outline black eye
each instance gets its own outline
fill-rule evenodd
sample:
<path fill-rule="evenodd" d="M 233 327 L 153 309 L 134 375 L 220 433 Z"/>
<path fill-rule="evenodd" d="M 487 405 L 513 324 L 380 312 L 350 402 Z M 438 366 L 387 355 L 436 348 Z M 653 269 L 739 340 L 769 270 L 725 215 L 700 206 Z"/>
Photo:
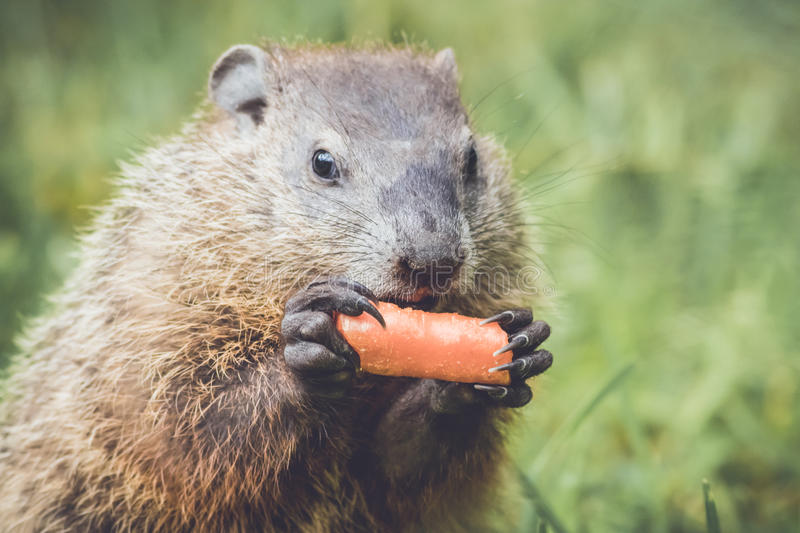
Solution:
<path fill-rule="evenodd" d="M 477 153 L 474 147 L 471 147 L 468 153 L 465 168 L 465 179 L 468 181 L 473 180 L 477 177 L 477 172 L 478 158 Z"/>
<path fill-rule="evenodd" d="M 312 167 L 315 173 L 321 178 L 327 180 L 335 180 L 338 176 L 338 170 L 333 156 L 328 152 L 324 150 L 317 150 L 312 157 Z"/>

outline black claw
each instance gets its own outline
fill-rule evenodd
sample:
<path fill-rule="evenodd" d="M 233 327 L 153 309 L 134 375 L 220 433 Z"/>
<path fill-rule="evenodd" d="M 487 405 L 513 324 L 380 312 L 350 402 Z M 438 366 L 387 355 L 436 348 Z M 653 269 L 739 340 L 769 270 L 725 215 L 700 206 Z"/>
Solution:
<path fill-rule="evenodd" d="M 525 334 L 518 334 L 513 337 L 508 344 L 498 350 L 493 354 L 495 357 L 503 353 L 520 348 L 527 346 L 530 342 L 530 338 Z"/>
<path fill-rule="evenodd" d="M 510 372 L 512 379 L 525 380 L 540 374 L 547 370 L 552 364 L 553 358 L 551 353 L 546 350 L 538 350 L 529 355 L 523 356 L 508 363 L 489 369 L 489 372 L 496 372 L 506 370 Z"/>
<path fill-rule="evenodd" d="M 514 317 L 514 313 L 511 311 L 504 311 L 500 313 L 486 319 L 480 322 L 481 326 L 491 323 L 496 322 L 500 324 L 504 324 L 513 321 Z"/>
<path fill-rule="evenodd" d="M 309 288 L 327 284 L 332 284 L 345 287 L 356 292 L 377 304 L 378 299 L 370 289 L 364 285 L 348 278 L 338 277 L 334 277 L 313 282 L 308 285 Z"/>
<path fill-rule="evenodd" d="M 358 282 L 351 280 L 345 280 L 347 286 L 353 290 L 364 296 L 373 302 L 378 303 L 378 299 L 371 290 L 364 285 Z"/>
<path fill-rule="evenodd" d="M 492 368 L 487 371 L 491 373 L 507 370 L 510 372 L 520 372 L 526 367 L 526 363 L 524 359 L 518 359 Z"/>
<path fill-rule="evenodd" d="M 477 390 L 485 392 L 492 397 L 498 399 L 502 399 L 508 395 L 508 388 L 503 386 L 488 385 L 480 384 L 474 384 L 473 387 Z"/>
<path fill-rule="evenodd" d="M 356 303 L 356 307 L 360 310 L 369 314 L 377 320 L 385 330 L 386 326 L 385 321 L 381 314 L 375 306 L 364 296 L 360 296 Z"/>
<path fill-rule="evenodd" d="M 533 315 L 531 309 L 523 309 L 521 308 L 504 311 L 482 321 L 481 325 L 488 324 L 494 322 L 498 323 L 503 330 L 510 334 L 531 323 L 533 319 Z"/>

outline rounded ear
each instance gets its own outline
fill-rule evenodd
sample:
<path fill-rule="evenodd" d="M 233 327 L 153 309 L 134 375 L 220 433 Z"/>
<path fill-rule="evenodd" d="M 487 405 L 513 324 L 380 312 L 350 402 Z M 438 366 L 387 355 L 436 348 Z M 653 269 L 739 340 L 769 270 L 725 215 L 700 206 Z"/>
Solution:
<path fill-rule="evenodd" d="M 267 103 L 267 79 L 268 61 L 266 52 L 260 48 L 250 45 L 236 45 L 225 52 L 217 61 L 212 69 L 208 84 L 208 93 L 211 100 L 234 117 L 240 130 L 251 130 L 263 122 L 263 113 Z"/>
<path fill-rule="evenodd" d="M 458 70 L 455 58 L 454 51 L 448 47 L 437 52 L 433 59 L 434 67 L 439 71 L 450 77 L 454 81 L 458 81 Z"/>

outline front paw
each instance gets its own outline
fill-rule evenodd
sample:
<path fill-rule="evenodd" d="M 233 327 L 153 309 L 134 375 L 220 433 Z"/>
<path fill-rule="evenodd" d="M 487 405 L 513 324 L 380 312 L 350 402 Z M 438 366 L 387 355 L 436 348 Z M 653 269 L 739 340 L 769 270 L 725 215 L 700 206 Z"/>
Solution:
<path fill-rule="evenodd" d="M 512 351 L 513 357 L 511 362 L 494 368 L 490 371 L 508 371 L 512 382 L 507 386 L 478 384 L 473 385 L 474 389 L 485 395 L 488 402 L 508 407 L 520 407 L 526 405 L 532 398 L 531 388 L 524 382 L 528 379 L 544 372 L 552 365 L 553 357 L 549 351 L 536 349 L 550 336 L 550 326 L 541 320 L 533 321 L 532 312 L 528 309 L 516 309 L 502 312 L 484 321 L 483 323 L 497 322 L 508 335 L 508 344 L 496 353 Z"/>
<path fill-rule="evenodd" d="M 344 396 L 349 388 L 359 362 L 358 355 L 348 344 L 335 327 L 334 313 L 338 312 L 353 316 L 366 312 L 373 316 L 383 325 L 383 318 L 370 300 L 377 302 L 374 295 L 363 285 L 343 278 L 333 278 L 312 283 L 289 299 L 286 305 L 284 318 L 281 325 L 281 332 L 285 341 L 284 358 L 287 366 L 300 376 L 310 393 L 323 397 L 336 398 Z"/>

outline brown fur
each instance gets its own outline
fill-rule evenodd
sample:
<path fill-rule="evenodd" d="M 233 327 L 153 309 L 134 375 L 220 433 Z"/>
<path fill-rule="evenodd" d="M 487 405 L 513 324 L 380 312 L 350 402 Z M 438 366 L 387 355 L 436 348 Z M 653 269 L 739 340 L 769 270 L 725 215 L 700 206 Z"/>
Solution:
<path fill-rule="evenodd" d="M 218 109 L 205 109 L 179 134 L 123 166 L 117 192 L 81 240 L 79 267 L 54 299 L 52 311 L 29 328 L 9 380 L 0 453 L 0 529 L 11 531 L 112 530 L 349 531 L 413 530 L 425 524 L 439 530 L 455 530 L 470 523 L 494 492 L 502 463 L 504 409 L 485 408 L 466 420 L 437 418 L 413 399 L 423 385 L 417 380 L 359 375 L 349 398 L 325 402 L 311 399 L 283 362 L 279 327 L 286 298 L 317 274 L 351 274 L 356 252 L 337 247 L 336 223 L 315 224 L 303 198 L 285 180 L 286 155 L 294 142 L 286 135 L 302 117 L 297 109 L 315 109 L 290 103 L 319 96 L 306 85 L 293 86 L 310 69 L 321 95 L 327 90 L 327 69 L 385 68 L 399 79 L 424 79 L 441 98 L 458 99 L 452 72 L 438 72 L 429 54 L 406 48 L 373 48 L 367 51 L 333 47 L 301 47 L 272 51 L 282 100 L 270 107 L 257 137 L 236 138 L 232 121 Z M 481 174 L 487 179 L 482 199 L 470 221 L 482 229 L 473 233 L 473 269 L 503 263 L 513 274 L 527 261 L 519 252 L 523 225 L 502 152 L 488 139 L 480 139 Z M 499 295 L 456 293 L 439 307 L 480 317 L 530 300 L 527 295 L 514 291 Z M 348 107 L 326 116 L 332 129 L 347 122 L 349 142 L 356 146 L 370 142 L 372 116 Z M 464 113 L 459 104 L 452 103 L 453 118 L 434 117 L 444 131 Z M 421 94 L 417 113 L 423 113 L 430 95 Z"/>

